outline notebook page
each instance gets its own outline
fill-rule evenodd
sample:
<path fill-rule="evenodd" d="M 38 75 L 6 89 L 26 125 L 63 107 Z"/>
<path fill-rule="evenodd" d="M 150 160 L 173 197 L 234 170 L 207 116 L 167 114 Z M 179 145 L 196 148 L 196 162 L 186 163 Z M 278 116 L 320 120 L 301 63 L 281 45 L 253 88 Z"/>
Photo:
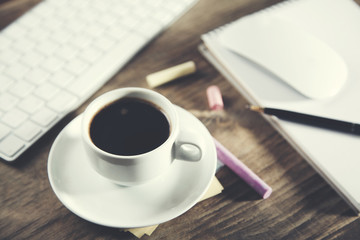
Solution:
<path fill-rule="evenodd" d="M 274 76 L 236 54 L 222 47 L 220 39 L 221 33 L 234 24 L 241 24 L 242 18 L 214 32 L 204 35 L 203 39 L 206 45 L 221 64 L 230 73 L 234 86 L 248 98 L 250 102 L 270 107 L 275 107 L 356 122 L 360 122 L 360 71 L 358 64 L 360 57 L 360 49 L 357 45 L 360 41 L 360 27 L 355 23 L 360 23 L 360 8 L 356 3 L 350 0 L 293 0 L 245 17 L 256 17 L 260 14 L 281 17 L 300 26 L 329 45 L 344 58 L 349 71 L 347 81 L 341 91 L 334 97 L 324 100 L 312 100 L 304 97 L 287 86 Z M 360 209 L 360 189 L 358 185 L 360 181 L 360 137 L 284 121 L 271 119 L 275 126 L 287 139 L 332 186 L 352 204 L 355 208 Z M 242 33 L 233 33 L 238 35 Z"/>

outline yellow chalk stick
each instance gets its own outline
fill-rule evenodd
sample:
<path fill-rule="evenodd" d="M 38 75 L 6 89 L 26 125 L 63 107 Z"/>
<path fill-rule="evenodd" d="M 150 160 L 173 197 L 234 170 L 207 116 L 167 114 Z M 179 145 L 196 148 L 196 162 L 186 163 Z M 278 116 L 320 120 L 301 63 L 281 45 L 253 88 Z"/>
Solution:
<path fill-rule="evenodd" d="M 184 63 L 183 63 L 170 68 L 166 69 L 150 74 L 146 77 L 146 80 L 149 86 L 152 88 L 156 87 L 171 81 L 180 77 L 182 77 L 190 74 L 195 72 L 196 71 L 196 67 L 194 62 L 193 61 L 189 61 Z"/>

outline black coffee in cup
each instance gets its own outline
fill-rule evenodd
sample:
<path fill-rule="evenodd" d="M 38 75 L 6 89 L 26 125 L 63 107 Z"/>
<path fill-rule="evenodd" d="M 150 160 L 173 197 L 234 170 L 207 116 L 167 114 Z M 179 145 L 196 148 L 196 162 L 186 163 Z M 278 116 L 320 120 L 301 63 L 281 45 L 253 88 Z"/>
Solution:
<path fill-rule="evenodd" d="M 90 126 L 90 135 L 91 139 L 96 146 L 106 152 L 118 155 L 128 156 L 132 155 L 136 155 L 148 152 L 156 148 L 166 141 L 170 133 L 170 125 L 167 118 L 160 108 L 151 103 L 141 99 L 127 97 L 118 100 L 106 106 L 97 113 L 92 120 Z"/>

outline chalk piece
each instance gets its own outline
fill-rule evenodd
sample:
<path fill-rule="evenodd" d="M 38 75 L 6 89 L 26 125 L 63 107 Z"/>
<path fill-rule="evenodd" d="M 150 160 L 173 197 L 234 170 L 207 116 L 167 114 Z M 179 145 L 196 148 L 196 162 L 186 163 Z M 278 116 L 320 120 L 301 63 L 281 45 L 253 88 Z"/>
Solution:
<path fill-rule="evenodd" d="M 241 161 L 227 149 L 222 145 L 215 139 L 214 140 L 215 144 L 218 158 L 221 161 L 237 174 L 240 177 L 260 195 L 265 199 L 269 197 L 270 196 L 272 192 L 272 188 L 269 186 L 261 179 Z"/>
<path fill-rule="evenodd" d="M 170 68 L 166 69 L 150 74 L 146 77 L 146 80 L 149 86 L 152 88 L 156 87 L 169 82 L 176 79 L 190 74 L 195 72 L 196 71 L 196 67 L 194 62 L 193 61 L 190 61 L 183 63 Z"/>
<path fill-rule="evenodd" d="M 208 86 L 206 93 L 207 91 L 207 96 L 210 109 L 213 110 L 222 110 L 224 106 L 221 92 L 220 90 L 217 86 L 213 85 L 209 87 Z"/>

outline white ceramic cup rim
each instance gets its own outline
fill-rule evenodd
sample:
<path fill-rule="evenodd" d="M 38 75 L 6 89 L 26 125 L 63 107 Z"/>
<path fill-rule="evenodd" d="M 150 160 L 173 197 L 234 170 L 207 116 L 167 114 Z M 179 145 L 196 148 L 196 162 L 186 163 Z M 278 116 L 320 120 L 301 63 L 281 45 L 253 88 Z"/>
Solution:
<path fill-rule="evenodd" d="M 90 103 L 84 112 L 82 122 L 82 133 L 83 139 L 88 146 L 99 155 L 107 157 L 113 159 L 120 159 L 124 160 L 129 159 L 139 158 L 152 152 L 156 150 L 169 142 L 169 141 L 174 142 L 177 136 L 178 130 L 178 119 L 177 112 L 173 104 L 165 97 L 158 93 L 154 91 L 143 88 L 131 87 L 127 87 L 110 91 L 98 97 Z M 135 155 L 120 155 L 107 152 L 101 149 L 95 145 L 91 139 L 90 134 L 90 125 L 93 118 L 101 109 L 117 100 L 126 97 L 136 98 L 140 99 L 145 100 L 154 104 L 161 110 L 166 117 L 170 125 L 170 131 L 169 136 L 166 141 L 159 146 L 147 152 Z"/>

